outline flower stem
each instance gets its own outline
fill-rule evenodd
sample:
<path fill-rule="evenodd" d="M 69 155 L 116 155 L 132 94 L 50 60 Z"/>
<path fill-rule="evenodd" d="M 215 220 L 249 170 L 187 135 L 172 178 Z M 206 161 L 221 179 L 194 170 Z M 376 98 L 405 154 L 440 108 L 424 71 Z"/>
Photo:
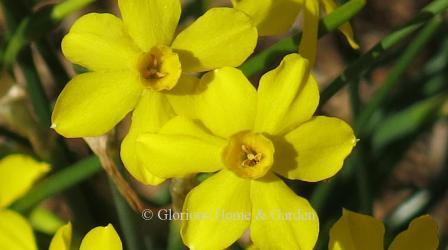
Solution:
<path fill-rule="evenodd" d="M 126 247 L 126 249 L 133 250 L 142 250 L 144 249 L 143 245 L 143 241 L 139 239 L 139 233 L 137 229 L 137 225 L 138 223 L 137 218 L 137 213 L 133 211 L 127 202 L 120 193 L 112 179 L 109 178 L 109 183 L 113 196 L 114 202 L 120 225 L 120 228 L 124 236 Z"/>
<path fill-rule="evenodd" d="M 183 242 L 180 236 L 181 222 L 177 220 L 174 220 L 170 222 L 168 240 L 168 244 L 167 249 L 170 250 L 181 250 L 185 249 Z"/>

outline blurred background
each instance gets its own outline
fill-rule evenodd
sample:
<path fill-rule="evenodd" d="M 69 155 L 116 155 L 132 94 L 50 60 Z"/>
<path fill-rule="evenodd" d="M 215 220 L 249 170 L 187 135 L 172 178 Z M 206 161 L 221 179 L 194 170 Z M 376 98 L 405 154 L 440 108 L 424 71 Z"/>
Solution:
<path fill-rule="evenodd" d="M 438 222 L 440 236 L 440 249 L 448 249 L 448 101 L 448 36 L 447 13 L 443 12 L 434 18 L 420 11 L 428 4 L 436 1 L 418 0 L 376 0 L 367 2 L 365 6 L 351 21 L 356 38 L 362 49 L 353 51 L 339 32 L 332 32 L 320 38 L 317 63 L 313 71 L 325 96 L 318 113 L 339 117 L 352 124 L 360 141 L 341 172 L 332 179 L 319 183 L 287 182 L 297 193 L 308 198 L 318 212 L 321 223 L 321 234 L 316 249 L 326 249 L 329 229 L 342 213 L 342 207 L 359 212 L 373 215 L 386 224 L 386 242 L 390 242 L 396 234 L 405 229 L 414 217 L 428 213 Z M 1 0 L 0 33 L 1 76 L 0 81 L 0 158 L 12 153 L 24 153 L 52 163 L 53 171 L 48 178 L 58 174 L 59 188 L 52 189 L 40 182 L 33 193 L 13 204 L 13 208 L 28 215 L 36 231 L 39 244 L 45 250 L 56 225 L 72 219 L 81 233 L 94 226 L 113 223 L 121 235 L 135 234 L 143 249 L 184 249 L 178 234 L 179 226 L 176 222 L 154 220 L 144 221 L 139 213 L 134 213 L 108 176 L 102 169 L 98 160 L 82 139 L 64 139 L 55 134 L 49 127 L 51 107 L 64 86 L 73 75 L 85 70 L 64 60 L 60 48 L 61 40 L 78 16 L 90 12 L 108 12 L 119 15 L 116 0 L 96 0 L 71 1 L 73 6 L 62 1 L 30 0 Z M 142 203 L 154 210 L 171 207 L 171 195 L 185 195 L 186 190 L 176 188 L 179 180 L 156 187 L 143 186 L 134 180 L 116 163 L 122 171 L 123 176 Z M 231 0 L 185 0 L 180 27 L 185 26 L 212 6 L 229 6 Z M 255 85 L 261 74 L 276 66 L 285 53 L 294 51 L 289 48 L 272 52 L 263 69 L 250 74 Z M 280 37 L 261 38 L 255 54 L 264 51 L 278 41 L 297 33 L 300 28 L 300 16 L 291 32 Z M 126 132 L 130 122 L 128 118 L 114 130 L 117 146 Z M 426 20 L 419 27 L 398 38 L 389 36 L 417 23 L 422 19 Z M 241 249 L 250 244 L 246 235 L 231 249 Z M 335 86 L 340 81 L 346 86 L 333 95 L 327 86 Z M 191 186 L 207 177 L 202 175 L 191 181 Z"/>

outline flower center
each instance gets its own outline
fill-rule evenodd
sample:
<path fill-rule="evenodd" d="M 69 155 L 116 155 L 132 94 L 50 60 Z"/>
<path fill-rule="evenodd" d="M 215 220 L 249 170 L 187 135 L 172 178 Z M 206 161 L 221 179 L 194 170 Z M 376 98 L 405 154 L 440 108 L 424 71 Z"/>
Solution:
<path fill-rule="evenodd" d="M 164 46 L 154 46 L 149 52 L 142 55 L 139 62 L 138 68 L 141 76 L 142 82 L 145 87 L 150 88 L 156 91 L 170 90 L 176 85 L 182 71 L 181 66 L 178 55 L 172 51 L 170 47 Z"/>
<path fill-rule="evenodd" d="M 261 153 L 257 153 L 247 146 L 243 144 L 242 146 L 241 144 L 242 151 L 247 155 L 243 156 L 243 161 L 241 162 L 241 166 L 244 167 L 253 167 L 257 165 L 261 161 L 262 155 Z"/>
<path fill-rule="evenodd" d="M 243 178 L 256 179 L 264 176 L 273 165 L 274 145 L 270 140 L 261 134 L 248 131 L 243 131 L 232 136 L 229 141 L 223 152 L 222 157 L 224 164 L 227 168 Z"/>

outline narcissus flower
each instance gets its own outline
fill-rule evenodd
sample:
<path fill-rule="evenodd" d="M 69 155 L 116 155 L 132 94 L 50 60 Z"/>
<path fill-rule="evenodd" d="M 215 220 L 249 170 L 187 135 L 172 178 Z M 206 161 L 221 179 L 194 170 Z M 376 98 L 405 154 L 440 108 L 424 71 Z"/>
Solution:
<path fill-rule="evenodd" d="M 52 117 L 52 127 L 59 133 L 67 137 L 85 137 L 102 135 L 111 129 L 144 98 L 155 98 L 162 101 L 165 97 L 158 97 L 158 95 L 169 94 L 189 80 L 191 76 L 183 74 L 202 72 L 225 66 L 238 66 L 254 51 L 257 39 L 257 32 L 249 17 L 242 12 L 232 8 L 215 8 L 208 11 L 175 37 L 175 33 L 181 12 L 180 0 L 118 0 L 122 19 L 110 14 L 91 13 L 83 16 L 77 20 L 63 40 L 62 51 L 67 59 L 92 71 L 77 76 L 70 81 L 58 98 Z M 178 91 L 173 95 L 179 95 Z"/>
<path fill-rule="evenodd" d="M 277 175 L 291 179 L 307 181 L 320 181 L 331 177 L 341 169 L 344 160 L 357 142 L 350 126 L 339 119 L 321 116 L 312 117 L 320 100 L 316 80 L 310 75 L 308 62 L 296 53 L 285 57 L 279 66 L 262 77 L 257 91 L 239 69 L 227 67 L 210 72 L 202 77 L 199 87 L 204 90 L 197 94 L 191 104 L 195 111 L 197 121 L 179 116 L 167 122 L 158 133 L 148 133 L 138 137 L 137 156 L 146 163 L 147 171 L 161 178 L 180 177 L 200 172 L 218 172 L 193 189 L 187 196 L 184 206 L 184 212 L 197 215 L 202 214 L 207 217 L 183 221 L 182 236 L 185 243 L 192 249 L 223 249 L 235 242 L 249 227 L 254 245 L 263 249 L 312 249 L 317 239 L 319 225 L 317 216 L 307 200 L 296 195 Z"/>
<path fill-rule="evenodd" d="M 353 249 L 376 250 L 384 250 L 383 240 L 385 231 L 383 223 L 373 217 L 349 211 L 344 209 L 341 217 L 333 226 L 330 231 L 330 235 L 329 250 L 349 250 Z M 413 220 L 409 225 L 408 229 L 398 234 L 389 247 L 388 250 L 437 250 L 439 245 L 438 236 L 438 230 L 435 221 L 428 215 L 424 215 Z"/>
<path fill-rule="evenodd" d="M 32 228 L 28 221 L 22 215 L 10 210 L 0 210 L 0 249 L 4 249 L 13 250 L 17 249 L 24 250 L 38 250 Z M 97 227 L 91 230 L 84 238 L 81 243 L 80 250 L 122 250 L 122 244 L 120 238 L 111 224 L 105 227 Z M 58 229 L 50 244 L 49 250 L 71 250 L 72 227 L 70 223 Z"/>
<path fill-rule="evenodd" d="M 243 11 L 252 17 L 258 29 L 259 35 L 263 36 L 278 35 L 289 30 L 293 24 L 301 10 L 303 14 L 302 29 L 303 33 L 299 51 L 304 57 L 310 60 L 310 64 L 314 65 L 317 50 L 318 30 L 318 24 L 321 14 L 321 5 L 323 8 L 323 12 L 328 15 L 334 11 L 337 7 L 335 0 L 232 0 L 234 7 Z M 339 27 L 342 32 L 351 46 L 355 49 L 359 48 L 353 37 L 353 32 L 349 23 L 345 23 Z"/>
<path fill-rule="evenodd" d="M 47 173 L 50 169 L 50 167 L 47 163 L 39 162 L 28 156 L 19 154 L 12 154 L 0 160 L 0 209 L 8 206 L 27 192 L 28 192 L 35 182 Z"/>

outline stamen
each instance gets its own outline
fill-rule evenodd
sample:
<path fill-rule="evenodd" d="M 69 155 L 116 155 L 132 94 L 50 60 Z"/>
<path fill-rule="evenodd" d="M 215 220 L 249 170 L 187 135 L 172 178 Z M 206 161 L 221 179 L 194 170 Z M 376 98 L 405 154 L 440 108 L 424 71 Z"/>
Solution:
<path fill-rule="evenodd" d="M 160 72 L 162 63 L 162 59 L 161 57 L 154 54 L 150 54 L 146 65 L 142 73 L 142 76 L 146 79 L 160 79 L 166 76 L 168 74 Z"/>
<path fill-rule="evenodd" d="M 244 157 L 240 165 L 243 167 L 253 167 L 255 166 L 261 161 L 262 155 L 261 153 L 257 153 L 245 145 L 243 145 L 245 144 L 241 145 L 242 150 L 245 154 L 245 159 Z"/>
<path fill-rule="evenodd" d="M 265 175 L 273 165 L 274 155 L 275 150 L 272 142 L 262 134 L 249 131 L 244 131 L 237 133 L 230 138 L 227 145 L 222 152 L 222 159 L 225 166 L 239 176 L 244 178 L 255 179 L 259 178 Z"/>

